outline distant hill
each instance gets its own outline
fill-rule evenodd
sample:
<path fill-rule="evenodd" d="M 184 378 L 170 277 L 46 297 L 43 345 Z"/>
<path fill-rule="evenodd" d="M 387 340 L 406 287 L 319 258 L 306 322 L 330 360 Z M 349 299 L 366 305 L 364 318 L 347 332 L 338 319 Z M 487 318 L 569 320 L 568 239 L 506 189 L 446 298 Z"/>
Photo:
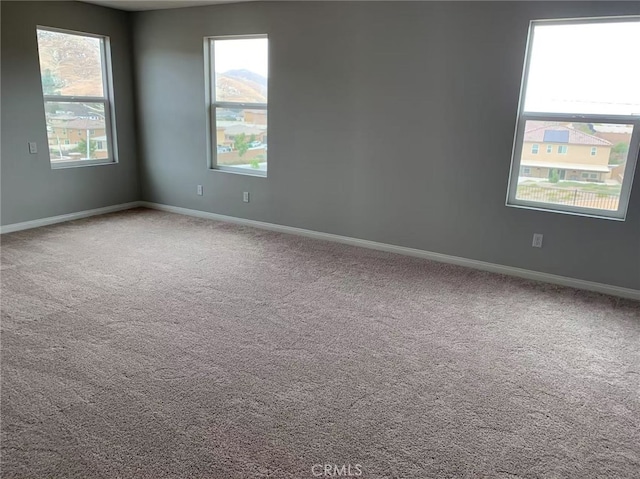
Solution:
<path fill-rule="evenodd" d="M 261 85 L 266 88 L 267 84 L 267 78 L 261 75 L 245 69 L 240 69 L 236 70 L 230 70 L 225 73 L 226 76 L 236 78 L 253 82 Z"/>
<path fill-rule="evenodd" d="M 257 103 L 267 103 L 267 79 L 261 75 L 247 70 L 230 70 L 217 76 L 217 99 L 220 101 L 235 101 Z"/>
<path fill-rule="evenodd" d="M 95 38 L 84 37 L 75 35 L 67 35 L 38 29 L 37 35 L 38 39 L 40 65 L 42 74 L 43 92 L 48 95 L 91 96 L 103 96 L 101 57 L 100 47 Z"/>

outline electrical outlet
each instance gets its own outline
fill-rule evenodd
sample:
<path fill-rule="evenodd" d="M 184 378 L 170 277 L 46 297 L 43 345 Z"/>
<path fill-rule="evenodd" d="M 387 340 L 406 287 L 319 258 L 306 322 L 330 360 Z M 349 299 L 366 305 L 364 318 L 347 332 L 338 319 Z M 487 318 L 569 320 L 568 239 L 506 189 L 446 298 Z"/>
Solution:
<path fill-rule="evenodd" d="M 203 194 L 203 186 L 201 185 L 197 185 L 197 195 L 202 196 Z"/>
<path fill-rule="evenodd" d="M 243 192 L 243 202 L 249 203 L 250 201 L 250 197 L 249 192 Z"/>
<path fill-rule="evenodd" d="M 532 247 L 541 248 L 542 248 L 543 242 L 543 234 L 539 234 L 537 233 L 533 235 Z"/>
<path fill-rule="evenodd" d="M 35 142 L 28 142 L 28 147 L 30 155 L 31 154 L 37 154 L 37 143 Z"/>

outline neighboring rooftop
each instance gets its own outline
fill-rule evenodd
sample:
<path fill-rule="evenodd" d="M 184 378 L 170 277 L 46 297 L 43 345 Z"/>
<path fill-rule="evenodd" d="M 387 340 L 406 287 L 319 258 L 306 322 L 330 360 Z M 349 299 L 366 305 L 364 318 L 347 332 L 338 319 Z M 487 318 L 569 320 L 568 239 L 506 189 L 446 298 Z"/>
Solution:
<path fill-rule="evenodd" d="M 544 125 L 540 126 L 535 126 L 529 130 L 525 131 L 524 140 L 526 142 L 553 143 L 597 146 L 612 146 L 612 143 L 606 140 L 565 125 Z"/>
<path fill-rule="evenodd" d="M 554 162 L 538 161 L 523 159 L 520 166 L 546 168 L 553 168 L 569 170 L 583 171 L 604 172 L 604 173 L 608 172 L 612 169 L 607 165 L 582 164 L 569 162 Z"/>
<path fill-rule="evenodd" d="M 224 129 L 226 135 L 238 135 L 243 133 L 246 135 L 259 135 L 265 133 L 267 127 L 262 128 L 240 124 L 235 124 Z"/>
<path fill-rule="evenodd" d="M 70 129 L 88 130 L 95 129 L 106 129 L 105 121 L 82 118 L 77 118 L 72 120 L 67 121 L 63 120 L 52 120 L 51 122 L 52 126 Z"/>

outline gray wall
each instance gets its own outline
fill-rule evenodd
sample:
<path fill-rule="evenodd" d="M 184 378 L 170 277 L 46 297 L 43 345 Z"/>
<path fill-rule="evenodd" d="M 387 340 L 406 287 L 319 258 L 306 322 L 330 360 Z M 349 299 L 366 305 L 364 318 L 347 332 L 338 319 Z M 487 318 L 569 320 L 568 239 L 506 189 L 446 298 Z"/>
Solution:
<path fill-rule="evenodd" d="M 511 208 L 504 205 L 528 22 L 538 18 L 640 13 L 638 2 L 596 3 L 449 2 L 301 3 L 282 2 L 229 5 L 136 13 L 134 17 L 137 87 L 143 200 L 350 236 L 627 287 L 640 289 L 640 174 L 636 176 L 627 221 L 620 222 Z M 203 36 L 267 32 L 270 38 L 269 174 L 267 179 L 207 170 L 203 52 Z M 531 248 L 532 233 L 545 234 L 544 249 Z M 251 191 L 252 203 L 242 203 L 242 191 Z M 196 184 L 204 184 L 204 197 L 196 196 Z M 600 61 L 597 67 L 614 68 Z M 567 45 L 569 49 L 589 46 Z"/>
<path fill-rule="evenodd" d="M 4 225 L 139 200 L 138 166 L 136 157 L 134 104 L 130 28 L 130 13 L 74 2 L 15 2 L 1 1 L 1 56 L 2 60 L 1 81 L 1 205 L 0 220 Z M 36 24 L 107 35 L 111 38 L 119 164 L 52 170 L 50 165 L 37 51 Z M 37 141 L 38 155 L 29 155 L 27 145 L 28 141 Z"/>
<path fill-rule="evenodd" d="M 640 174 L 636 178 L 626 223 L 509 208 L 504 203 L 528 20 L 535 18 L 640 13 L 638 2 L 541 3 L 503 2 L 248 3 L 131 14 L 86 4 L 65 2 L 2 2 L 2 149 L 1 222 L 8 224 L 142 199 L 155 202 L 362 238 L 632 288 L 640 289 Z M 46 150 L 46 135 L 35 38 L 35 24 L 101 33 L 111 36 L 120 164 L 51 171 Z M 270 159 L 268 179 L 207 170 L 203 56 L 203 36 L 267 32 L 271 42 L 270 106 Z M 544 249 L 530 247 L 532 232 L 545 234 Z M 131 21 L 134 29 L 135 93 L 132 86 Z M 27 141 L 38 141 L 40 154 L 28 155 Z M 242 203 L 242 191 L 251 191 L 252 203 Z M 205 185 L 204 197 L 195 195 L 197 183 Z M 134 116 L 134 97 L 137 101 L 138 146 Z"/>

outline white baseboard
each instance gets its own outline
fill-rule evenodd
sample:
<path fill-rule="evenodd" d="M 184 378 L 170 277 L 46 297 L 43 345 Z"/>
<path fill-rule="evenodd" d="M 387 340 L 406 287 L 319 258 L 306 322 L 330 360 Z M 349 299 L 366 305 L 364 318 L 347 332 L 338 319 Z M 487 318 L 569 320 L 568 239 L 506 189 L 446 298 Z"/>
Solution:
<path fill-rule="evenodd" d="M 29 221 L 0 226 L 0 234 L 10 233 L 18 231 L 30 229 L 79 219 L 135 208 L 141 206 L 140 201 L 132 202 L 77 212 Z"/>
<path fill-rule="evenodd" d="M 377 250 L 462 266 L 485 271 L 585 290 L 636 300 L 640 300 L 640 290 L 621 287 L 519 268 L 421 250 L 327 233 L 235 217 L 150 202 L 143 201 L 138 204 L 148 208 L 202 218 L 227 222 L 273 231 L 340 243 Z"/>

